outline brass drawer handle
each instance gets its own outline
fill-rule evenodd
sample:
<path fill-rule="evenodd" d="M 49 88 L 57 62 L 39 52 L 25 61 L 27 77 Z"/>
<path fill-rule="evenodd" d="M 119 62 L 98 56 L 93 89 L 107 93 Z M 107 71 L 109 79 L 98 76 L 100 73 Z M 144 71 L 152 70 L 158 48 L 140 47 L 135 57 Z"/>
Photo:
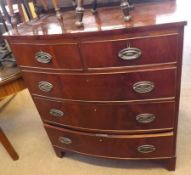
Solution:
<path fill-rule="evenodd" d="M 63 144 L 67 144 L 68 145 L 72 143 L 72 140 L 70 138 L 64 137 L 59 137 L 59 142 L 61 142 Z"/>
<path fill-rule="evenodd" d="M 142 114 L 140 114 L 136 116 L 136 118 L 137 122 L 145 124 L 143 123 L 150 123 L 154 121 L 156 117 L 154 114 L 144 113 Z"/>
<path fill-rule="evenodd" d="M 51 83 L 44 81 L 40 81 L 38 84 L 39 89 L 44 92 L 49 92 L 53 89 L 53 85 Z"/>
<path fill-rule="evenodd" d="M 142 145 L 138 147 L 137 150 L 139 152 L 143 154 L 152 153 L 152 152 L 156 151 L 156 150 L 155 146 L 151 145 Z"/>
<path fill-rule="evenodd" d="M 122 59 L 123 60 L 135 60 L 139 58 L 140 58 L 140 57 L 142 54 L 141 50 L 137 48 L 129 47 L 127 48 L 126 48 L 122 50 L 118 53 L 118 57 Z"/>
<path fill-rule="evenodd" d="M 64 116 L 64 112 L 63 112 L 60 110 L 52 108 L 51 110 L 50 108 L 49 114 L 55 117 L 58 117 L 59 118 Z"/>
<path fill-rule="evenodd" d="M 154 83 L 149 81 L 142 81 L 135 83 L 133 86 L 133 90 L 138 93 L 147 93 L 152 91 L 155 87 Z"/>
<path fill-rule="evenodd" d="M 41 51 L 40 51 L 36 53 L 35 56 L 36 60 L 41 63 L 46 64 L 50 63 L 52 59 L 52 56 L 48 53 Z"/>

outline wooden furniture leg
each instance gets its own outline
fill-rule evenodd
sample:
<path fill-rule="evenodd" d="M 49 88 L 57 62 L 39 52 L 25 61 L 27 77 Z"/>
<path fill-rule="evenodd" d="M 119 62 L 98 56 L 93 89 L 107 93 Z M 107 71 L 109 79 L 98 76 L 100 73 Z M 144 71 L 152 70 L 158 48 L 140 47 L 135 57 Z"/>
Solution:
<path fill-rule="evenodd" d="M 7 151 L 12 158 L 14 160 L 18 160 L 19 158 L 18 154 L 16 152 L 6 136 L 1 128 L 0 129 L 0 141 Z"/>
<path fill-rule="evenodd" d="M 53 147 L 55 152 L 57 156 L 57 157 L 62 158 L 64 157 L 65 153 L 62 149 L 59 148 L 54 146 L 55 147 Z"/>
<path fill-rule="evenodd" d="M 165 162 L 166 169 L 170 171 L 175 171 L 176 165 L 176 157 L 172 157 L 174 158 L 171 158 L 164 160 Z"/>

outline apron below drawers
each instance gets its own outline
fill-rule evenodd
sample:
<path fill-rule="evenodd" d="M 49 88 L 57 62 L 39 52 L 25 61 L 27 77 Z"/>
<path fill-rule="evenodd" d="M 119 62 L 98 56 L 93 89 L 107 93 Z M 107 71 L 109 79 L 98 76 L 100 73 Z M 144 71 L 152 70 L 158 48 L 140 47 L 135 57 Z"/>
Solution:
<path fill-rule="evenodd" d="M 150 158 L 160 158 L 173 157 L 173 134 L 172 132 L 160 134 L 155 134 L 133 135 L 118 135 L 96 134 L 74 131 L 47 125 L 44 126 L 49 136 L 53 146 L 57 146 L 62 148 L 65 150 L 77 152 L 89 155 L 104 157 L 109 158 L 121 158 L 119 159 L 137 158 L 143 159 Z"/>

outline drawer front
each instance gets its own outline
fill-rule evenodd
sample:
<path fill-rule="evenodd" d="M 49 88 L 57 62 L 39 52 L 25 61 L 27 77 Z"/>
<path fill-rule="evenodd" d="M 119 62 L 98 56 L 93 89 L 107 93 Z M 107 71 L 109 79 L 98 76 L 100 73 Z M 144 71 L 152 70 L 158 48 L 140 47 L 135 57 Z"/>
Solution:
<path fill-rule="evenodd" d="M 75 151 L 91 155 L 107 157 L 116 158 L 148 158 L 165 157 L 169 157 L 173 156 L 173 133 L 162 134 L 158 134 L 132 135 L 106 135 L 94 134 L 72 131 L 68 130 L 46 125 L 45 128 L 48 134 L 53 145 L 61 147 L 67 150 Z"/>
<path fill-rule="evenodd" d="M 155 37 L 151 37 L 138 39 L 128 40 L 129 39 L 110 41 L 96 42 L 89 42 L 81 44 L 81 50 L 82 54 L 86 61 L 87 67 L 90 68 L 116 67 L 136 65 L 151 64 L 160 63 L 175 62 L 177 58 L 178 48 L 178 34 L 163 36 Z"/>
<path fill-rule="evenodd" d="M 139 72 L 130 73 L 96 74 L 90 74 L 86 75 L 80 74 L 71 75 L 67 74 L 54 75 L 50 74 L 36 73 L 24 72 L 24 77 L 27 84 L 31 93 L 53 97 L 58 97 L 66 99 L 82 100 L 99 101 L 114 101 L 127 100 L 148 99 L 152 98 L 173 97 L 175 96 L 176 85 L 175 81 L 176 75 L 176 69 L 170 69 L 166 70 L 162 70 Z"/>
<path fill-rule="evenodd" d="M 47 100 L 43 99 L 44 98 L 33 97 L 34 101 L 43 120 L 57 123 L 65 126 L 77 128 L 81 129 L 105 131 L 119 132 L 138 131 L 154 129 L 160 129 L 173 128 L 175 111 L 175 102 L 164 102 L 142 103 L 133 104 L 111 103 L 105 103 L 107 104 L 99 103 L 90 103 L 68 102 L 63 102 Z"/>
<path fill-rule="evenodd" d="M 50 45 L 33 45 L 25 44 L 27 45 L 21 44 L 23 45 L 15 44 L 11 44 L 11 48 L 17 60 L 17 61 L 20 66 L 24 66 L 41 68 L 45 68 L 66 69 L 82 69 L 82 65 L 81 62 L 78 48 L 77 44 L 70 44 Z"/>

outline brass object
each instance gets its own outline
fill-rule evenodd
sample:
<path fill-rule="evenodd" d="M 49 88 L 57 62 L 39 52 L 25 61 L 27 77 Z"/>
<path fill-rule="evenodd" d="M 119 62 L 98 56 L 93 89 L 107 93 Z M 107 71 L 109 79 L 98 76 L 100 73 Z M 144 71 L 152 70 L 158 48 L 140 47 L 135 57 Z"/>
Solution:
<path fill-rule="evenodd" d="M 135 83 L 133 86 L 133 90 L 138 93 L 141 93 L 142 94 L 151 92 L 155 87 L 154 83 L 149 81 L 142 81 Z"/>
<path fill-rule="evenodd" d="M 40 81 L 38 84 L 39 89 L 44 92 L 49 92 L 53 89 L 53 85 L 51 83 L 44 81 Z"/>
<path fill-rule="evenodd" d="M 50 108 L 49 114 L 55 117 L 58 117 L 59 118 L 64 116 L 64 112 L 63 112 L 60 110 L 52 108 L 51 110 Z"/>
<path fill-rule="evenodd" d="M 122 0 L 121 3 L 121 8 L 123 12 L 124 16 L 124 21 L 126 21 L 126 22 L 130 20 L 131 20 L 132 17 L 130 15 L 130 11 L 134 9 L 134 6 L 129 4 L 129 0 Z"/>
<path fill-rule="evenodd" d="M 76 6 L 76 26 L 80 27 L 83 26 L 83 21 L 82 23 L 83 19 L 84 11 L 83 4 L 83 0 L 72 0 L 74 6 L 76 3 L 77 8 Z M 134 6 L 129 4 L 129 0 L 121 0 L 121 5 L 120 5 L 124 15 L 124 21 L 129 21 L 132 17 L 130 15 L 130 11 L 134 9 Z M 94 15 L 97 11 L 97 0 L 93 0 L 93 5 L 92 12 Z"/>
<path fill-rule="evenodd" d="M 140 57 L 142 54 L 141 50 L 137 48 L 135 48 L 128 46 L 130 47 L 128 47 L 124 49 L 119 52 L 118 57 L 124 60 L 135 60 L 139 58 L 140 58 Z"/>
<path fill-rule="evenodd" d="M 75 23 L 77 27 L 79 27 L 83 26 L 83 21 L 82 23 L 84 13 L 83 2 L 83 0 L 77 0 L 76 15 L 76 22 Z"/>
<path fill-rule="evenodd" d="M 144 113 L 142 114 L 140 114 L 136 116 L 136 118 L 137 122 L 145 124 L 143 123 L 150 123 L 154 121 L 156 117 L 154 114 Z"/>
<path fill-rule="evenodd" d="M 84 13 L 83 2 L 83 0 L 74 0 L 72 2 L 74 6 L 76 3 L 77 8 L 76 6 L 76 26 L 80 27 L 83 26 L 83 21 L 82 23 Z M 131 20 L 132 16 L 130 15 L 130 11 L 134 9 L 134 6 L 129 4 L 129 0 L 121 0 L 121 5 L 120 5 L 124 15 L 124 21 L 128 21 Z M 93 5 L 92 12 L 94 15 L 97 11 L 97 0 L 93 0 Z M 75 2 L 77 1 L 77 3 Z"/>
<path fill-rule="evenodd" d="M 63 143 L 64 144 L 68 145 L 72 143 L 72 140 L 70 138 L 64 137 L 59 137 L 59 142 Z"/>
<path fill-rule="evenodd" d="M 155 146 L 151 145 L 142 145 L 138 147 L 137 150 L 139 152 L 143 154 L 152 153 L 152 152 L 156 151 L 156 150 Z"/>
<path fill-rule="evenodd" d="M 52 56 L 48 53 L 41 51 L 40 51 L 36 53 L 35 56 L 35 57 L 38 62 L 46 64 L 51 62 L 52 58 Z"/>

